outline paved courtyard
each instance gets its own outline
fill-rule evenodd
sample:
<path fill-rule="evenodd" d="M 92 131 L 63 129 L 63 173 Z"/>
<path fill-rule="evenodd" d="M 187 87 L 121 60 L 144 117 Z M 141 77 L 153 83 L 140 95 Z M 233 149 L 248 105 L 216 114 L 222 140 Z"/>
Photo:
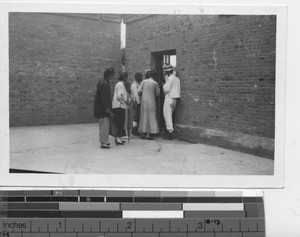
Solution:
<path fill-rule="evenodd" d="M 206 145 L 189 143 L 177 140 L 169 141 L 158 138 L 154 141 L 142 140 L 138 137 L 134 137 L 123 146 L 116 146 L 112 137 L 110 138 L 112 145 L 110 150 L 101 149 L 98 140 L 98 123 L 88 124 L 56 125 L 25 127 L 16 127 L 10 128 L 10 168 L 35 171 L 63 173 L 100 174 L 153 174 L 218 175 L 272 175 L 274 168 L 274 161 L 272 160 L 217 147 Z"/>

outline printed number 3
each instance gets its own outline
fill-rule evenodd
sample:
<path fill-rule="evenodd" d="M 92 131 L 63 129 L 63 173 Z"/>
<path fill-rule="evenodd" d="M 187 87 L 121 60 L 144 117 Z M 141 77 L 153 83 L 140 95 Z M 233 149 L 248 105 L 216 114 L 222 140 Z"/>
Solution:
<path fill-rule="evenodd" d="M 202 222 L 198 222 L 198 226 L 197 227 L 198 229 L 202 229 L 203 227 L 203 223 Z"/>

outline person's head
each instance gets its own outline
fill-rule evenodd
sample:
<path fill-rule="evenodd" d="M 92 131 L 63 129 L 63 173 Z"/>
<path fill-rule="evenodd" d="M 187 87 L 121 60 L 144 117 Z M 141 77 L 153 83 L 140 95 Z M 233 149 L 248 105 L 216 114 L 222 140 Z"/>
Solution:
<path fill-rule="evenodd" d="M 173 74 L 173 70 L 174 70 L 173 66 L 168 64 L 169 65 L 165 65 L 163 68 L 163 71 L 167 74 L 165 75 L 171 76 L 169 75 Z"/>
<path fill-rule="evenodd" d="M 124 81 L 126 78 L 126 74 L 123 72 L 122 71 L 119 75 L 118 80 L 120 81 Z"/>
<path fill-rule="evenodd" d="M 135 79 L 139 84 L 142 80 L 142 74 L 138 72 L 138 73 L 135 74 Z"/>
<path fill-rule="evenodd" d="M 171 76 L 169 75 L 173 74 L 173 70 L 169 70 L 171 71 L 166 71 L 166 75 Z"/>
<path fill-rule="evenodd" d="M 106 80 L 109 80 L 113 78 L 115 73 L 114 68 L 112 67 L 105 69 L 103 75 Z"/>
<path fill-rule="evenodd" d="M 157 79 L 158 75 L 158 74 L 156 70 L 151 70 L 150 73 L 151 79 L 152 77 L 155 81 Z"/>
<path fill-rule="evenodd" d="M 151 77 L 151 70 L 147 70 L 145 74 L 145 78 L 148 79 Z"/>

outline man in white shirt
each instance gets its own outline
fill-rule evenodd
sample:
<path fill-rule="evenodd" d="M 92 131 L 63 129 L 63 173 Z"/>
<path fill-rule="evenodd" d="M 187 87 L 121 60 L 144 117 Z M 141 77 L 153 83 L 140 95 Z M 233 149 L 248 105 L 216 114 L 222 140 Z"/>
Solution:
<path fill-rule="evenodd" d="M 140 110 L 141 102 L 141 98 L 138 94 L 138 89 L 142 81 L 142 74 L 140 73 L 136 73 L 135 76 L 135 80 L 131 86 L 132 99 L 133 103 L 133 115 L 132 117 L 133 121 L 133 125 L 132 134 L 134 135 L 138 135 L 138 134 L 137 130 L 140 117 Z"/>
<path fill-rule="evenodd" d="M 166 74 L 166 82 L 163 87 L 163 91 L 165 96 L 165 99 L 163 109 L 164 118 L 167 132 L 164 138 L 164 139 L 173 140 L 174 129 L 172 115 L 176 107 L 177 101 L 181 96 L 180 80 L 173 73 L 174 69 L 172 65 L 164 65 L 163 70 Z"/>

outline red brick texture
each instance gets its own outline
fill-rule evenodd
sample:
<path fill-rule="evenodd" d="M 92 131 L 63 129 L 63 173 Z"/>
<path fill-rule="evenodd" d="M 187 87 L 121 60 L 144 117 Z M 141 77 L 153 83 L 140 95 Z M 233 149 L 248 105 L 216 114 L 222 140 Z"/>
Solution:
<path fill-rule="evenodd" d="M 60 124 L 94 122 L 93 113 L 93 102 L 97 83 L 105 68 L 113 66 L 118 72 L 120 68 L 120 23 L 100 19 L 101 15 L 66 14 L 20 13 L 9 13 L 9 54 L 10 126 L 17 126 L 51 124 Z"/>

